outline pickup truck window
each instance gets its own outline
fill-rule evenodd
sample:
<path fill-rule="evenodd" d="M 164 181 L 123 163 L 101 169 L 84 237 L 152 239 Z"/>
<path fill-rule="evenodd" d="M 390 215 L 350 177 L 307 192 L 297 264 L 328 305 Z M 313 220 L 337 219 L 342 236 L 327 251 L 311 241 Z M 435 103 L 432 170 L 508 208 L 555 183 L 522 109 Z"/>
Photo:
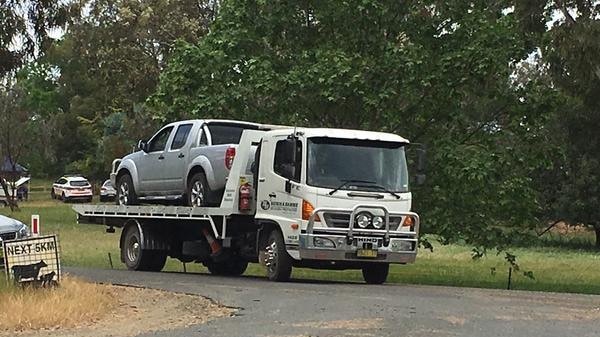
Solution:
<path fill-rule="evenodd" d="M 184 125 L 179 125 L 176 132 L 171 146 L 171 150 L 174 150 L 182 148 L 185 144 L 188 138 L 191 129 L 193 125 L 194 124 L 182 124 Z"/>
<path fill-rule="evenodd" d="M 283 177 L 298 182 L 300 182 L 302 162 L 302 145 L 301 141 L 296 141 L 296 157 L 294 161 L 294 143 L 290 140 L 286 139 L 277 142 L 275 151 L 274 164 L 274 172 Z"/>
<path fill-rule="evenodd" d="M 167 127 L 161 131 L 150 140 L 148 147 L 148 152 L 153 152 L 162 151 L 165 149 L 167 141 L 171 132 L 173 128 L 174 127 Z"/>
<path fill-rule="evenodd" d="M 255 129 L 257 128 L 251 125 L 247 125 L 223 124 L 216 124 L 208 124 L 208 128 L 211 136 L 212 145 L 231 144 L 238 144 L 240 140 L 243 130 L 248 129 Z"/>

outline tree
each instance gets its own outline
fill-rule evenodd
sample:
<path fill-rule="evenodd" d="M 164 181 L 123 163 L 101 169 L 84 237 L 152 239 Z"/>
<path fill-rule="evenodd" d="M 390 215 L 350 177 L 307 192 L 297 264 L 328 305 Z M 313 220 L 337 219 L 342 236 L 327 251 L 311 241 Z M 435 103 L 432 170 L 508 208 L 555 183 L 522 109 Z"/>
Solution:
<path fill-rule="evenodd" d="M 535 1 L 531 2 L 517 2 L 516 10 L 519 15 L 522 29 L 538 39 L 543 63 L 547 69 L 550 85 L 555 87 L 563 97 L 563 103 L 557 113 L 553 114 L 549 126 L 554 126 L 554 145 L 562 150 L 553 157 L 553 169 L 541 173 L 554 188 L 541 189 L 547 194 L 546 217 L 553 220 L 564 220 L 573 224 L 584 224 L 594 228 L 596 235 L 596 247 L 600 250 L 600 186 L 598 176 L 600 169 L 600 135 L 596 127 L 600 124 L 600 52 L 600 42 L 597 37 L 600 32 L 600 8 L 596 2 L 574 1 Z"/>
<path fill-rule="evenodd" d="M 19 68 L 28 58 L 44 52 L 52 44 L 52 38 L 48 35 L 51 30 L 65 27 L 71 17 L 77 14 L 79 9 L 76 3 L 72 1 L 19 0 L 0 0 L 0 20 L 2 24 L 0 31 L 0 78 L 4 78 L 9 73 Z"/>
<path fill-rule="evenodd" d="M 161 70 L 171 54 L 176 40 L 196 41 L 206 34 L 215 11 L 215 2 L 207 0 L 189 1 L 185 0 L 165 1 L 154 0 L 140 1 L 126 0 L 120 1 L 97 0 L 89 2 L 87 14 L 75 19 L 60 41 L 40 61 L 57 69 L 58 76 L 56 85 L 64 102 L 60 116 L 62 123 L 68 124 L 70 129 L 59 133 L 57 142 L 66 141 L 56 146 L 68 152 L 59 152 L 69 164 L 65 169 L 69 171 L 85 173 L 93 178 L 104 178 L 109 171 L 112 160 L 127 153 L 135 141 L 148 135 L 156 129 L 157 123 L 144 105 L 146 98 L 155 90 Z M 76 150 L 70 143 L 73 139 L 82 140 Z"/>
<path fill-rule="evenodd" d="M 0 184 L 8 203 L 12 210 L 17 207 L 15 196 L 9 189 L 8 182 L 14 187 L 14 183 L 19 177 L 17 171 L 17 163 L 19 159 L 29 146 L 29 137 L 31 136 L 27 127 L 30 117 L 26 109 L 24 109 L 21 103 L 22 97 L 22 91 L 17 87 L 12 87 L 8 88 L 0 87 L 0 157 L 3 163 L 6 159 L 10 165 L 9 170 L 0 173 Z"/>
<path fill-rule="evenodd" d="M 427 231 L 440 234 L 446 242 L 464 238 L 482 251 L 489 247 L 504 247 L 535 223 L 536 201 L 531 173 L 544 164 L 543 124 L 553 96 L 536 81 L 514 83 L 510 80 L 517 66 L 533 49 L 528 37 L 520 30 L 510 2 L 419 1 L 415 2 L 362 1 L 326 2 L 300 1 L 282 2 L 240 1 L 225 2 L 210 34 L 198 43 L 181 43 L 161 77 L 159 89 L 151 99 L 158 118 L 170 120 L 191 116 L 230 118 L 309 126 L 332 126 L 387 131 L 401 134 L 429 148 L 430 172 L 427 186 L 417 190 L 415 208 L 423 214 Z"/>

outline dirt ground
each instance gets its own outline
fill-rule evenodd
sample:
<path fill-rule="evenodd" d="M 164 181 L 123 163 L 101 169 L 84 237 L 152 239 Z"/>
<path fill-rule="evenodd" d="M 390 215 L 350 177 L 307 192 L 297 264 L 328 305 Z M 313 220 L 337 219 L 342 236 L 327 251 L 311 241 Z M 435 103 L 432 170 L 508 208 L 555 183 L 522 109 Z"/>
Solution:
<path fill-rule="evenodd" d="M 96 321 L 88 322 L 82 322 L 79 326 L 67 328 L 57 327 L 35 331 L 9 332 L 0 332 L 0 337 L 16 336 L 21 337 L 39 336 L 81 337 L 134 336 L 145 332 L 160 331 L 200 324 L 219 318 L 232 316 L 236 309 L 218 305 L 203 297 L 192 295 L 173 293 L 151 289 L 106 285 L 118 300 L 118 304 L 104 317 Z"/>

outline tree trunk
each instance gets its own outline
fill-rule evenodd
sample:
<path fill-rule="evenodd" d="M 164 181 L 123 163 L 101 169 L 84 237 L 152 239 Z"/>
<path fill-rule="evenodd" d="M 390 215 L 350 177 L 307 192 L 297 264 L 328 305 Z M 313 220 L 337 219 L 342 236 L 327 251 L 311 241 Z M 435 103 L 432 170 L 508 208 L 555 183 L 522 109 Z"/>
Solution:
<path fill-rule="evenodd" d="M 600 224 L 596 223 L 592 226 L 594 227 L 596 239 L 595 244 L 596 249 L 600 250 Z"/>
<path fill-rule="evenodd" d="M 9 193 L 8 189 L 8 185 L 6 181 L 3 177 L 0 176 L 0 184 L 4 192 L 4 193 L 6 200 L 7 205 L 11 208 L 11 212 L 18 208 L 18 206 L 16 203 L 12 193 Z"/>

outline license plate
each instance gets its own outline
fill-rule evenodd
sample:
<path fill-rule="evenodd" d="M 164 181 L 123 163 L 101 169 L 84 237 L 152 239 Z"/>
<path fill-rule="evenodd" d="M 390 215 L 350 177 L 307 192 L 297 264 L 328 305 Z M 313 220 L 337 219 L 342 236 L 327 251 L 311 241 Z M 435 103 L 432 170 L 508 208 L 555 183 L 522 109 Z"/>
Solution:
<path fill-rule="evenodd" d="M 377 250 L 371 249 L 357 249 L 357 253 L 356 251 L 357 257 L 368 258 L 376 258 L 377 256 Z"/>

